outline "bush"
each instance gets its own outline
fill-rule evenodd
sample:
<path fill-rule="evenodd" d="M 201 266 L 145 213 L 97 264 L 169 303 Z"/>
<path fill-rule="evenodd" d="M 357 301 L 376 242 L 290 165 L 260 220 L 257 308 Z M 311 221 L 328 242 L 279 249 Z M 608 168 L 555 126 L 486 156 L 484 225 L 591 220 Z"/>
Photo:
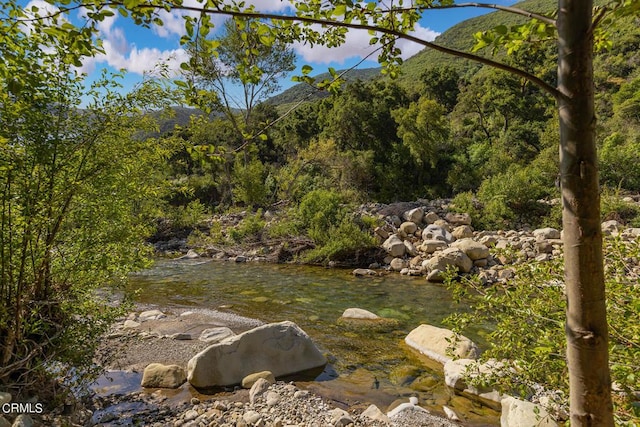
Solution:
<path fill-rule="evenodd" d="M 258 159 L 254 159 L 245 164 L 242 160 L 242 156 L 238 156 L 234 167 L 233 176 L 233 198 L 236 203 L 242 203 L 246 206 L 252 207 L 263 206 L 266 204 L 270 196 L 270 190 L 267 184 L 268 171 L 264 164 Z"/>
<path fill-rule="evenodd" d="M 259 209 L 255 214 L 248 214 L 237 226 L 230 229 L 228 233 L 230 239 L 236 242 L 251 240 L 255 241 L 259 241 L 265 226 L 265 222 L 262 217 L 262 210 Z"/>
<path fill-rule="evenodd" d="M 325 244 L 304 254 L 303 259 L 305 262 L 316 263 L 325 263 L 334 259 L 349 256 L 358 250 L 365 249 L 376 246 L 376 242 L 371 234 L 363 230 L 352 220 L 345 217 L 337 227 L 333 226 L 327 231 Z"/>
<path fill-rule="evenodd" d="M 559 390 L 559 403 L 566 406 L 568 394 L 568 375 L 565 356 L 566 345 L 564 332 L 565 306 L 562 259 L 558 258 L 544 263 L 530 262 L 517 267 L 516 279 L 508 283 L 487 288 L 482 287 L 477 278 L 454 281 L 451 276 L 446 283 L 458 299 L 464 298 L 472 308 L 472 313 L 451 315 L 446 322 L 461 333 L 467 326 L 485 324 L 493 325 L 486 339 L 488 346 L 480 358 L 484 361 L 490 359 L 507 360 L 504 369 L 490 376 L 482 376 L 470 381 L 476 384 L 487 384 L 506 393 L 517 393 L 526 399 L 537 392 L 537 384 L 551 391 Z M 640 238 L 627 243 L 618 238 L 607 238 L 604 242 L 607 308 L 608 314 L 611 376 L 618 389 L 614 394 L 616 425 L 636 425 L 640 420 L 640 409 L 633 399 L 633 392 L 640 390 L 640 377 L 637 373 L 637 362 L 640 358 L 640 347 L 637 343 L 640 336 L 640 325 L 637 321 L 637 315 L 640 310 L 640 297 L 638 281 L 637 261 L 640 257 Z"/>
<path fill-rule="evenodd" d="M 507 172 L 496 175 L 483 181 L 478 192 L 478 198 L 483 205 L 482 223 L 486 227 L 514 227 L 516 222 L 526 222 L 533 226 L 539 225 L 543 217 L 549 213 L 550 206 L 537 201 L 549 196 L 553 188 L 549 188 L 547 177 L 534 167 L 520 167 L 514 164 Z"/>
<path fill-rule="evenodd" d="M 624 201 L 620 189 L 612 189 L 608 187 L 603 187 L 601 194 L 601 215 L 603 221 L 610 220 L 616 220 L 620 223 L 634 227 L 640 226 L 640 208 L 635 204 Z"/>
<path fill-rule="evenodd" d="M 345 216 L 346 212 L 342 205 L 343 201 L 342 195 L 328 190 L 314 190 L 305 195 L 301 201 L 298 209 L 299 219 L 303 228 L 309 237 L 319 244 L 327 243 L 331 229 L 340 225 Z"/>

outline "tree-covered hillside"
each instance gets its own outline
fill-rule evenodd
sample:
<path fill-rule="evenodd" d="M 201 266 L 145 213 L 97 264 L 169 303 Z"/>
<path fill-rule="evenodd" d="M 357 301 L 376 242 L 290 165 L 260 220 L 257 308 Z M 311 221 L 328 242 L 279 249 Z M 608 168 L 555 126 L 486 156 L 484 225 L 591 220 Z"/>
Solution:
<path fill-rule="evenodd" d="M 293 102 L 305 93 L 290 89 L 263 105 L 263 120 L 253 121 L 253 132 L 264 130 L 265 139 L 230 144 L 225 137 L 217 137 L 213 143 L 224 150 L 227 160 L 218 159 L 215 168 L 225 173 L 218 175 L 187 155 L 179 157 L 191 165 L 185 169 L 179 162 L 174 165 L 175 182 L 194 184 L 189 197 L 181 196 L 173 201 L 199 201 L 206 210 L 237 204 L 258 207 L 284 201 L 298 203 L 310 190 L 325 189 L 346 194 L 353 200 L 397 201 L 426 197 L 453 196 L 463 193 L 479 202 L 475 205 L 483 214 L 476 220 L 484 226 L 498 227 L 520 223 L 538 224 L 558 221 L 558 213 L 537 200 L 557 198 L 557 120 L 554 101 L 537 87 L 514 75 L 477 65 L 466 69 L 437 59 L 438 52 L 425 51 L 403 64 L 404 76 L 397 81 L 378 79 L 346 84 L 338 94 L 308 102 L 281 118 L 275 105 L 279 102 Z M 611 47 L 598 53 L 595 60 L 599 123 L 598 138 L 601 156 L 601 181 L 606 191 L 640 191 L 639 151 L 637 109 L 640 30 L 637 17 L 631 16 L 616 22 L 607 31 Z M 538 76 L 553 80 L 556 61 L 553 44 L 542 42 L 532 49 L 501 58 L 512 65 L 531 70 Z M 518 20 L 504 20 L 500 11 L 460 23 L 440 36 L 442 40 L 466 50 L 473 46 L 473 34 L 500 24 L 514 25 Z M 201 132 L 193 128 L 182 133 L 185 149 L 204 144 L 188 134 Z M 536 0 L 523 3 L 543 12 L 552 2 Z M 206 126 L 224 127 L 224 121 L 216 120 Z"/>

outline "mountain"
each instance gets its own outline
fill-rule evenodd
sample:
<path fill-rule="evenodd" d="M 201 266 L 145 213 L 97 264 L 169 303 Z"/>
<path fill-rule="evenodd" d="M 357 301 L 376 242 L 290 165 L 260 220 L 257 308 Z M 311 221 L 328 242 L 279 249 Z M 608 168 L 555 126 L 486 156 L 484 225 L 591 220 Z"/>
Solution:
<path fill-rule="evenodd" d="M 267 103 L 278 106 L 287 105 L 304 100 L 310 101 L 323 98 L 329 96 L 329 92 L 325 91 L 319 90 L 305 83 L 299 83 L 286 90 L 281 93 L 270 98 Z M 347 83 L 359 80 L 365 81 L 373 79 L 380 76 L 380 67 L 370 68 L 348 70 L 343 76 Z M 316 81 L 320 81 L 331 78 L 329 73 L 323 73 L 313 77 Z M 336 73 L 341 74 L 346 70 L 341 70 Z"/>
<path fill-rule="evenodd" d="M 526 22 L 526 17 L 503 11 L 496 11 L 463 21 L 450 28 L 437 37 L 434 43 L 461 51 L 470 52 L 475 43 L 473 34 L 502 25 L 512 26 Z M 474 63 L 426 47 L 421 52 L 406 60 L 401 67 L 402 72 L 398 80 L 401 85 L 410 86 L 415 85 L 423 72 L 433 64 L 442 65 L 451 65 L 463 71 L 475 67 Z M 298 102 L 308 96 L 310 101 L 329 95 L 325 92 L 318 91 L 306 84 L 298 84 L 271 98 L 268 102 L 274 105 L 290 104 Z M 553 13 L 558 4 L 553 0 L 526 0 L 512 6 L 543 14 Z M 347 81 L 362 80 L 368 80 L 376 78 L 384 78 L 380 72 L 380 68 L 372 68 L 351 70 L 345 76 Z M 316 76 L 317 81 L 328 77 L 327 73 Z M 490 57 L 490 52 L 479 53 Z M 316 95 L 310 96 L 316 90 Z M 447 13 L 446 9 L 440 13 Z"/>

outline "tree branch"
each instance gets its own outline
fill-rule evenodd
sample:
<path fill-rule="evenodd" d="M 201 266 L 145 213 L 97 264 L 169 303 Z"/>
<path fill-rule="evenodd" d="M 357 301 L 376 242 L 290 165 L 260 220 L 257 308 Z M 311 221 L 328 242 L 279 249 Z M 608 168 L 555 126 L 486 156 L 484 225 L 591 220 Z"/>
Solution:
<path fill-rule="evenodd" d="M 397 30 L 378 27 L 374 25 L 366 24 L 349 23 L 341 21 L 300 16 L 281 15 L 275 14 L 256 12 L 226 11 L 214 10 L 185 6 L 181 6 L 176 9 L 219 15 L 225 15 L 235 17 L 241 17 L 257 19 L 267 19 L 298 22 L 351 29 L 359 29 L 387 34 L 419 44 L 431 49 L 493 67 L 517 75 L 530 81 L 552 96 L 557 99 L 563 95 L 557 89 L 538 77 L 523 70 L 486 58 L 480 56 L 439 45 L 402 32 Z M 157 9 L 158 6 L 140 5 L 140 9 L 151 8 Z M 122 5 L 118 2 L 114 2 L 113 5 Z"/>
<path fill-rule="evenodd" d="M 550 25 L 556 26 L 556 20 L 547 16 L 525 10 L 518 8 L 493 4 L 470 2 L 462 3 L 447 5 L 434 6 L 426 8 L 420 8 L 421 11 L 432 10 L 473 7 L 494 9 L 520 15 L 531 19 L 535 19 Z"/>

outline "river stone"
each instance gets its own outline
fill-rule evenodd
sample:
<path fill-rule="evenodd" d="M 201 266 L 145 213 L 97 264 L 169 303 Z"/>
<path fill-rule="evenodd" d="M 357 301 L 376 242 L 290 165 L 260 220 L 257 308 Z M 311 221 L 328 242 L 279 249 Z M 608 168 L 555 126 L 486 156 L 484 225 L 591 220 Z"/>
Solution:
<path fill-rule="evenodd" d="M 458 240 L 458 239 L 469 238 L 473 237 L 473 231 L 471 227 L 467 225 L 461 225 L 457 227 L 452 231 L 452 235 Z"/>
<path fill-rule="evenodd" d="M 447 213 L 445 217 L 446 221 L 454 226 L 467 225 L 471 225 L 472 221 L 471 216 L 467 213 Z"/>
<path fill-rule="evenodd" d="M 390 419 L 375 405 L 371 404 L 366 410 L 361 413 L 360 418 L 367 418 L 373 420 L 382 421 L 380 422 L 390 423 Z"/>
<path fill-rule="evenodd" d="M 140 326 L 140 323 L 133 320 L 128 319 L 124 321 L 123 328 L 126 329 L 134 329 Z"/>
<path fill-rule="evenodd" d="M 391 235 L 382 245 L 383 249 L 385 249 L 390 256 L 395 257 L 400 257 L 404 256 L 406 249 L 403 240 L 396 235 Z"/>
<path fill-rule="evenodd" d="M 456 241 L 451 244 L 452 247 L 458 248 L 464 252 L 471 260 L 475 261 L 475 260 L 487 258 L 489 255 L 489 251 L 488 247 L 481 243 L 477 242 L 472 239 L 468 238 L 464 238 Z"/>
<path fill-rule="evenodd" d="M 402 216 L 408 222 L 410 222 L 414 224 L 421 224 L 423 220 L 424 216 L 424 210 L 421 208 L 415 208 L 408 211 L 405 211 Z M 413 234 L 411 233 L 413 232 L 409 233 L 407 234 Z M 415 232 L 415 229 L 412 231 Z"/>
<path fill-rule="evenodd" d="M 415 222 L 407 221 L 403 223 L 402 223 L 399 229 L 408 235 L 413 235 L 417 230 L 417 226 Z"/>
<path fill-rule="evenodd" d="M 371 269 L 358 268 L 358 269 L 353 270 L 352 274 L 357 277 L 376 276 L 377 276 L 377 272 Z"/>
<path fill-rule="evenodd" d="M 381 319 L 378 315 L 363 309 L 357 308 L 347 308 L 343 313 L 341 317 L 343 318 L 358 319 L 365 319 L 372 320 Z"/>
<path fill-rule="evenodd" d="M 144 370 L 141 386 L 147 388 L 178 388 L 186 381 L 186 377 L 184 369 L 177 365 L 165 365 L 157 363 L 151 363 Z"/>
<path fill-rule="evenodd" d="M 236 335 L 230 328 L 226 327 L 216 327 L 214 328 L 208 328 L 203 330 L 200 335 L 198 339 L 203 342 L 212 343 L 221 341 L 224 339 Z"/>
<path fill-rule="evenodd" d="M 467 358 L 474 359 L 478 357 L 478 348 L 471 340 L 464 336 L 460 335 L 456 335 L 453 331 L 426 324 L 422 324 L 410 332 L 405 339 L 405 342 L 411 347 L 430 358 L 444 364 L 453 359 L 448 353 L 449 348 L 454 356 L 460 358 Z"/>
<path fill-rule="evenodd" d="M 348 412 L 340 408 L 335 408 L 328 412 L 331 417 L 331 425 L 337 427 L 346 427 L 354 424 L 354 420 Z"/>
<path fill-rule="evenodd" d="M 435 224 L 431 224 L 424 229 L 422 233 L 422 240 L 440 240 L 449 243 L 453 242 L 455 239 L 452 234 L 443 227 Z"/>
<path fill-rule="evenodd" d="M 167 317 L 164 313 L 159 310 L 149 310 L 141 313 L 140 312 L 139 319 L 138 317 L 139 322 L 144 322 L 150 320 L 156 320 Z"/>
<path fill-rule="evenodd" d="M 502 364 L 494 360 L 490 360 L 484 363 L 480 364 L 475 360 L 467 358 L 460 358 L 462 359 L 450 360 L 444 364 L 445 385 L 446 385 L 483 404 L 499 411 L 501 407 L 501 400 L 505 397 L 500 392 L 489 387 L 481 387 L 469 386 L 465 379 L 468 377 L 476 377 L 480 374 L 490 374 L 495 370 L 497 374 L 503 368 Z"/>
<path fill-rule="evenodd" d="M 15 419 L 12 425 L 12 427 L 32 427 L 34 426 L 34 422 L 32 418 L 29 415 L 25 414 L 19 414 Z"/>
<path fill-rule="evenodd" d="M 552 228 L 549 227 L 537 229 L 532 232 L 533 236 L 539 241 L 549 239 L 561 239 L 561 234 L 559 230 Z"/>
<path fill-rule="evenodd" d="M 0 415 L 0 427 L 11 427 L 12 425 L 5 417 Z"/>
<path fill-rule="evenodd" d="M 557 427 L 558 423 L 552 418 L 544 408 L 531 402 L 525 401 L 509 396 L 501 400 L 501 417 L 500 419 L 501 427 L 523 427 L 527 426 L 546 427 Z"/>
<path fill-rule="evenodd" d="M 438 250 L 443 249 L 447 247 L 447 243 L 441 240 L 424 240 L 420 246 L 419 247 L 422 251 L 430 254 Z"/>
<path fill-rule="evenodd" d="M 401 258 L 393 258 L 390 263 L 390 266 L 391 270 L 396 271 L 400 271 L 405 268 L 407 267 L 407 261 Z"/>
<path fill-rule="evenodd" d="M 258 398 L 268 391 L 270 385 L 269 381 L 263 378 L 259 378 L 252 386 L 249 393 L 249 399 L 251 404 L 254 404 Z"/>
<path fill-rule="evenodd" d="M 428 224 L 432 224 L 436 221 L 440 220 L 441 219 L 435 212 L 431 211 L 427 213 L 426 213 L 423 219 L 424 222 Z"/>
<path fill-rule="evenodd" d="M 12 399 L 12 395 L 10 393 L 6 392 L 0 392 L 0 406 L 1 406 L 6 403 L 10 403 Z"/>
<path fill-rule="evenodd" d="M 601 227 L 601 229 L 604 235 L 617 235 L 619 232 L 623 227 L 622 226 L 618 221 L 614 220 L 610 220 L 608 221 L 602 222 Z"/>
<path fill-rule="evenodd" d="M 207 388 L 239 384 L 245 376 L 255 372 L 270 370 L 276 377 L 288 375 L 315 368 L 321 367 L 326 364 L 326 359 L 314 344 L 306 333 L 294 323 L 289 321 L 267 324 L 226 339 L 209 347 L 196 355 L 188 363 L 188 380 L 195 388 Z"/>
<path fill-rule="evenodd" d="M 241 383 L 242 387 L 247 389 L 251 389 L 254 384 L 260 379 L 264 379 L 271 384 L 275 383 L 275 378 L 272 372 L 268 371 L 262 371 L 260 372 L 252 373 L 243 378 Z"/>

